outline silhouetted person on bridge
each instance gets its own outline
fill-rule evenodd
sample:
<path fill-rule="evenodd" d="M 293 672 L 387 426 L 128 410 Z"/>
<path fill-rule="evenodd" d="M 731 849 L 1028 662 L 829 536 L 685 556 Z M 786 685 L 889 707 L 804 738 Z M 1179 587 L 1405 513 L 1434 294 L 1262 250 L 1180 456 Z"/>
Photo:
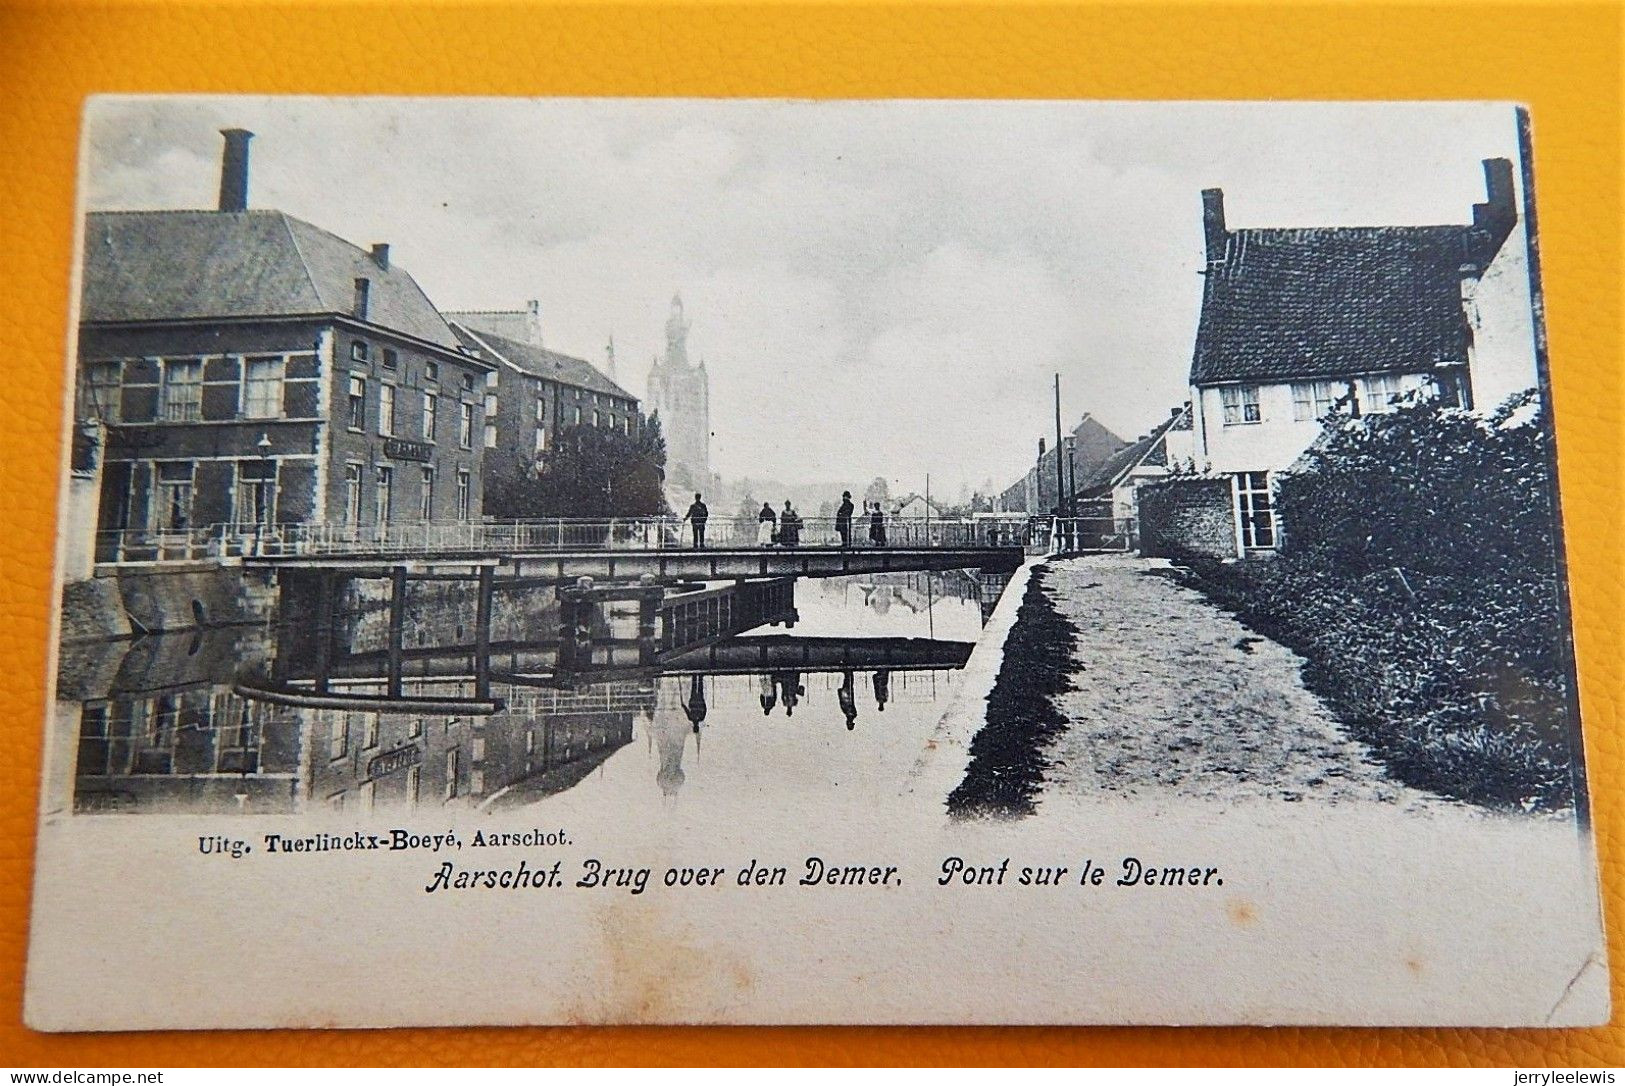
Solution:
<path fill-rule="evenodd" d="M 758 515 L 758 523 L 757 542 L 758 546 L 767 546 L 774 542 L 776 532 L 777 518 L 769 503 L 764 501 L 762 508 Z"/>
<path fill-rule="evenodd" d="M 794 509 L 790 501 L 786 500 L 784 509 L 779 518 L 779 542 L 783 545 L 789 547 L 797 546 L 799 542 L 801 525 L 801 519 Z"/>
<path fill-rule="evenodd" d="M 889 672 L 881 670 L 875 672 L 873 676 L 873 685 L 878 711 L 883 712 L 889 697 L 889 683 L 890 677 Z"/>
<path fill-rule="evenodd" d="M 852 520 L 854 508 L 849 491 L 843 491 L 842 500 L 836 512 L 836 529 L 843 548 L 851 545 Z"/>
<path fill-rule="evenodd" d="M 693 502 L 686 513 L 684 519 L 692 522 L 694 549 L 704 549 L 706 524 L 708 517 L 708 508 L 703 501 L 701 493 L 695 493 Z"/>
<path fill-rule="evenodd" d="M 871 542 L 876 546 L 885 546 L 887 541 L 884 515 L 881 502 L 876 500 L 869 515 L 869 535 Z"/>

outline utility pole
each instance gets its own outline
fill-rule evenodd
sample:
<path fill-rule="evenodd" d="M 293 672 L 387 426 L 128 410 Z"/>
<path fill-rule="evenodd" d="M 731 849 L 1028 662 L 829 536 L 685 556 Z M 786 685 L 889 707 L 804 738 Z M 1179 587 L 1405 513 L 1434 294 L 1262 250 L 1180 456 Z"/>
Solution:
<path fill-rule="evenodd" d="M 1060 398 L 1059 374 L 1055 373 L 1054 380 L 1055 419 L 1056 434 L 1055 449 L 1057 475 L 1056 510 L 1057 516 L 1065 515 L 1062 494 L 1065 483 Z"/>

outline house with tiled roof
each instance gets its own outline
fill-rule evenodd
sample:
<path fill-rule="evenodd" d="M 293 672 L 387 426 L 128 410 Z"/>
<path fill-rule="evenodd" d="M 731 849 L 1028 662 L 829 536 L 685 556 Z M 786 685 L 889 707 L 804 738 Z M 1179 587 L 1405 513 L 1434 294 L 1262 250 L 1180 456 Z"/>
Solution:
<path fill-rule="evenodd" d="M 1281 535 L 1272 497 L 1275 475 L 1294 463 L 1321 432 L 1328 415 L 1388 412 L 1399 398 L 1411 394 L 1434 396 L 1464 408 L 1472 408 L 1476 289 L 1518 222 L 1512 164 L 1503 158 L 1483 162 L 1487 197 L 1472 207 L 1470 222 L 1437 225 L 1274 229 L 1227 227 L 1222 189 L 1202 192 L 1206 257 L 1203 301 L 1190 371 L 1194 456 L 1199 473 L 1231 480 L 1236 553 L 1274 550 Z"/>
<path fill-rule="evenodd" d="M 213 210 L 91 212 L 85 222 L 79 314 L 77 418 L 101 431 L 98 543 L 100 561 L 136 561 L 181 555 L 212 527 L 257 531 L 288 525 L 335 524 L 375 533 L 395 524 L 476 519 L 481 513 L 480 446 L 486 362 L 468 352 L 410 274 L 391 260 L 387 244 L 364 249 L 285 212 L 248 207 L 248 131 L 226 130 L 219 205 Z"/>

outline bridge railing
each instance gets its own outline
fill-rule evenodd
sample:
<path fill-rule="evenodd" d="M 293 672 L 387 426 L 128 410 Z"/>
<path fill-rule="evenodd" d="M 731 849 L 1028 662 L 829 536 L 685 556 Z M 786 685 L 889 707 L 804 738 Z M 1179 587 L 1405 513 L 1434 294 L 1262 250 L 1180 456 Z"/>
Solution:
<path fill-rule="evenodd" d="M 696 545 L 693 523 L 678 517 L 548 518 L 513 521 L 425 522 L 381 525 L 224 523 L 181 529 L 125 529 L 97 533 L 97 562 L 123 564 L 191 562 L 233 558 L 368 554 L 395 555 L 475 553 L 494 554 L 599 551 L 648 551 L 688 549 Z M 759 524 L 732 517 L 710 517 L 705 526 L 705 546 L 710 549 L 871 547 L 912 548 L 1009 547 L 1030 545 L 1047 531 L 1046 523 L 1019 515 L 963 518 L 885 518 L 877 529 L 869 518 L 855 516 L 848 527 L 833 517 L 807 517 L 787 532 L 780 521 L 771 532 L 762 532 Z"/>

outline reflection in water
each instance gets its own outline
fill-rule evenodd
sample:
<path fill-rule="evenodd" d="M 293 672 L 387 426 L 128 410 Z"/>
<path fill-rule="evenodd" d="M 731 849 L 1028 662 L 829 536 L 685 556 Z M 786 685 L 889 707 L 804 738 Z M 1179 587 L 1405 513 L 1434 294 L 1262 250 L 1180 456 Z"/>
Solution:
<path fill-rule="evenodd" d="M 282 631 L 238 630 L 63 649 L 57 712 L 79 731 L 72 800 L 75 812 L 287 813 L 324 808 L 349 812 L 454 806 L 496 809 L 537 806 L 565 793 L 576 803 L 626 810 L 648 801 L 688 803 L 781 781 L 781 785 L 860 801 L 867 789 L 893 791 L 952 692 L 952 670 L 962 666 L 982 621 L 982 603 L 959 578 L 894 575 L 798 585 L 796 632 L 732 636 L 665 654 L 655 669 L 620 668 L 612 652 L 597 655 L 610 670 L 576 676 L 577 685 L 560 688 L 536 677 L 550 650 L 546 638 L 522 644 L 515 636 L 546 604 L 509 602 L 505 647 L 492 646 L 490 696 L 496 712 L 403 712 L 277 704 L 249 695 L 244 673 L 310 691 L 310 644 Z M 469 628 L 459 600 L 442 609 L 418 600 L 399 655 L 399 694 L 419 705 L 475 701 L 465 648 L 456 647 Z M 341 628 L 342 651 L 332 662 L 325 692 L 337 697 L 383 698 L 389 691 L 376 609 L 360 605 Z M 609 641 L 627 627 L 624 614 L 599 615 L 597 627 Z M 887 728 L 857 728 L 870 694 Z M 501 672 L 503 652 L 514 668 L 510 679 Z"/>

